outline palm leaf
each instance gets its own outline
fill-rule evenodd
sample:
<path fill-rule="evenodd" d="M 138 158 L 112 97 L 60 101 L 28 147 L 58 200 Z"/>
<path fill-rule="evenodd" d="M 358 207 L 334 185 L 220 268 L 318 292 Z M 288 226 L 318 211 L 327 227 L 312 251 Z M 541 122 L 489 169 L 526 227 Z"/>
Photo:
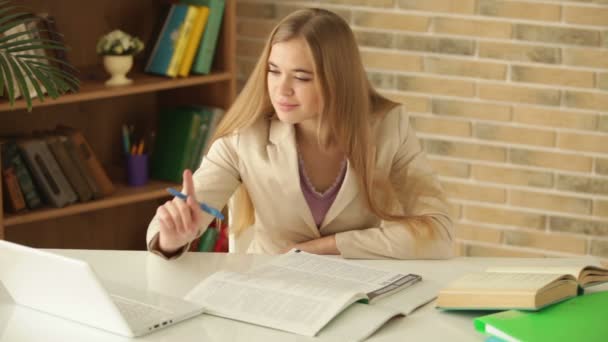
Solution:
<path fill-rule="evenodd" d="M 53 57 L 55 50 L 68 50 L 60 41 L 42 38 L 47 31 L 36 29 L 27 29 L 29 23 L 42 19 L 22 10 L 16 6 L 12 6 L 9 1 L 0 1 L 0 32 L 5 33 L 0 38 L 0 95 L 3 95 L 5 89 L 9 104 L 13 107 L 19 92 L 23 97 L 29 112 L 32 108 L 32 100 L 35 95 L 42 103 L 46 97 L 57 98 L 68 91 L 77 92 L 80 84 L 77 70 L 70 64 Z"/>

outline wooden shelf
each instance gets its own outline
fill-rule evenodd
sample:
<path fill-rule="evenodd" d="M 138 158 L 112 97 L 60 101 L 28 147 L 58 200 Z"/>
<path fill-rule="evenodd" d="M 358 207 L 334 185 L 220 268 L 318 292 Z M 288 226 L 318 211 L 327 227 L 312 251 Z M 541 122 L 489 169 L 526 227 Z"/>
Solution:
<path fill-rule="evenodd" d="M 4 225 L 5 227 L 62 217 L 76 214 L 89 212 L 148 200 L 156 199 L 170 196 L 165 189 L 168 187 L 178 187 L 181 185 L 170 182 L 152 180 L 147 185 L 140 187 L 130 187 L 125 184 L 115 182 L 116 192 L 110 196 L 89 202 L 73 204 L 62 208 L 41 208 L 18 214 L 7 214 L 4 218 Z"/>
<path fill-rule="evenodd" d="M 91 79 L 81 80 L 81 90 L 77 93 L 67 94 L 62 96 L 55 100 L 48 98 L 41 102 L 37 99 L 32 100 L 34 108 L 39 107 L 71 103 L 130 95 L 192 86 L 231 80 L 234 76 L 228 72 L 217 72 L 206 75 L 194 75 L 184 78 L 170 78 L 152 75 L 140 72 L 136 73 L 130 73 L 129 76 L 134 81 L 131 85 L 119 87 L 108 87 L 104 85 L 105 79 L 97 70 Z M 27 108 L 26 103 L 23 99 L 19 99 L 12 108 L 7 100 L 0 101 L 0 112 Z M 91 73 L 82 72 L 86 75 Z"/>

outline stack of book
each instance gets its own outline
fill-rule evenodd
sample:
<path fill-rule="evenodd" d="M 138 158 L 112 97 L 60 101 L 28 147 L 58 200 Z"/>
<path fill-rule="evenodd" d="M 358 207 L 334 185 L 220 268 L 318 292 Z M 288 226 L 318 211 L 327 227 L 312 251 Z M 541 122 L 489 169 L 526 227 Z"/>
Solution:
<path fill-rule="evenodd" d="M 145 68 L 146 72 L 172 77 L 180 76 L 185 77 L 191 73 L 200 74 L 206 74 L 210 72 L 224 10 L 224 0 L 181 0 L 180 2 L 171 6 Z"/>
<path fill-rule="evenodd" d="M 65 126 L 59 126 L 55 131 L 36 134 L 32 137 L 16 139 L 8 139 L 1 142 L 2 168 L 2 177 L 6 208 L 10 212 L 19 212 L 29 209 L 35 209 L 47 205 L 54 207 L 62 207 L 77 202 L 84 202 L 110 195 L 116 189 L 82 134 L 79 130 Z"/>
<path fill-rule="evenodd" d="M 196 170 L 202 161 L 203 156 L 207 149 L 213 132 L 224 112 L 221 108 L 194 105 L 169 108 L 162 109 L 159 114 L 158 129 L 155 141 L 155 147 L 151 157 L 150 175 L 155 179 L 171 181 L 178 183 L 182 183 L 182 173 L 185 169 Z"/>
<path fill-rule="evenodd" d="M 608 269 L 594 265 L 583 265 L 571 267 L 494 267 L 483 272 L 466 274 L 452 282 L 438 293 L 437 307 L 446 310 L 475 310 L 504 311 L 476 318 L 474 322 L 477 330 L 491 335 L 494 340 L 503 341 L 551 341 L 564 340 L 605 341 L 608 333 L 605 322 L 608 315 L 608 291 L 591 294 L 584 294 L 588 289 L 608 282 Z"/>

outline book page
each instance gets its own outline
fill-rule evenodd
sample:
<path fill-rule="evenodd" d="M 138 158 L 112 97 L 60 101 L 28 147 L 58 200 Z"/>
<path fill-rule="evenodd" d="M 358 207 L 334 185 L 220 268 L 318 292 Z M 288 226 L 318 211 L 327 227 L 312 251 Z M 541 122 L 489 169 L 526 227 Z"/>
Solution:
<path fill-rule="evenodd" d="M 472 273 L 464 275 L 448 285 L 443 291 L 474 290 L 490 290 L 503 291 L 507 290 L 520 291 L 537 291 L 552 282 L 562 277 L 562 274 L 542 274 L 520 273 L 503 273 L 481 272 L 479 273 Z"/>
<path fill-rule="evenodd" d="M 578 279 L 581 271 L 585 268 L 584 264 L 583 266 L 545 266 L 541 267 L 527 266 L 514 266 L 492 267 L 486 269 L 486 272 L 513 273 L 524 273 L 547 274 L 560 274 L 564 275 L 569 274 Z"/>
<path fill-rule="evenodd" d="M 366 293 L 370 300 L 409 286 L 421 280 L 420 276 L 412 274 L 404 274 L 376 269 L 360 265 L 337 258 L 331 258 L 294 250 L 257 269 L 255 274 L 266 273 L 281 277 L 288 273 L 290 279 L 303 281 L 323 287 L 330 288 L 340 291 L 348 289 Z"/>
<path fill-rule="evenodd" d="M 256 281 L 254 277 L 232 272 L 217 272 L 207 278 L 186 295 L 185 299 L 202 304 L 208 313 L 223 317 L 234 319 L 309 336 L 313 336 L 339 312 L 347 306 L 359 298 L 353 297 L 353 292 L 334 297 L 327 292 L 319 291 L 306 295 L 298 288 L 297 284 L 286 286 L 282 289 L 272 288 L 267 288 L 264 281 Z"/>

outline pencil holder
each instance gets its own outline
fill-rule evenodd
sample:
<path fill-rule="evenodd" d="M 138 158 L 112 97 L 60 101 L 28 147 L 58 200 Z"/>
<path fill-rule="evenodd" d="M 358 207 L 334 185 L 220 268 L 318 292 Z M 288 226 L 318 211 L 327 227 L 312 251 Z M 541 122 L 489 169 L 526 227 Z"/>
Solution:
<path fill-rule="evenodd" d="M 140 186 L 145 185 L 148 181 L 148 154 L 134 154 L 136 155 L 128 154 L 127 157 L 127 177 L 129 186 Z"/>

